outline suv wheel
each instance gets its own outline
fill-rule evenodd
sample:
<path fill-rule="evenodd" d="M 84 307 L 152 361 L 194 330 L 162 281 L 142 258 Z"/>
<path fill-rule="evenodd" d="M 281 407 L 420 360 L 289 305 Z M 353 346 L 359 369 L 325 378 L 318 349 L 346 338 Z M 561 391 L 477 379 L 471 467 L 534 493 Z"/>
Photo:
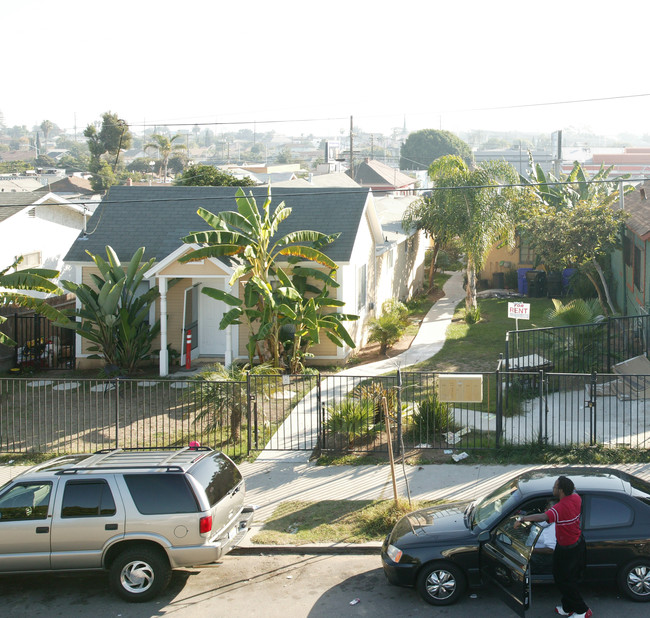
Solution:
<path fill-rule="evenodd" d="M 130 602 L 142 602 L 150 600 L 162 592 L 167 586 L 171 577 L 171 569 L 166 557 L 154 549 L 146 547 L 128 549 L 119 554 L 112 564 L 110 570 L 110 584 L 117 595 Z"/>

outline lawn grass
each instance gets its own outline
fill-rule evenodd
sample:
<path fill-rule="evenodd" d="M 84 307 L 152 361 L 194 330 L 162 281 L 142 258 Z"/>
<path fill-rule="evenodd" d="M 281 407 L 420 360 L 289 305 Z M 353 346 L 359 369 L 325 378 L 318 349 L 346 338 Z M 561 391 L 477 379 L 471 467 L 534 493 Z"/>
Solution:
<path fill-rule="evenodd" d="M 296 545 L 316 543 L 363 543 L 371 541 L 381 541 L 392 529 L 397 521 L 407 513 L 437 503 L 433 501 L 420 501 L 409 504 L 408 500 L 401 499 L 397 503 L 393 500 L 367 501 L 341 500 L 327 500 L 315 502 L 294 501 L 281 503 L 270 518 L 265 522 L 262 530 L 250 540 L 255 544 L 278 545 Z"/>
<path fill-rule="evenodd" d="M 415 371 L 460 372 L 495 371 L 500 352 L 505 353 L 505 338 L 508 331 L 515 330 L 516 324 L 514 319 L 508 318 L 508 304 L 512 299 L 502 298 L 479 300 L 481 318 L 480 322 L 470 325 L 464 321 L 465 306 L 463 302 L 458 305 L 447 332 L 444 346 L 435 356 L 408 369 Z M 543 298 L 526 298 L 525 302 L 531 304 L 531 321 L 519 320 L 519 329 L 533 328 L 543 324 L 543 315 L 546 309 L 553 307 L 551 299 Z"/>

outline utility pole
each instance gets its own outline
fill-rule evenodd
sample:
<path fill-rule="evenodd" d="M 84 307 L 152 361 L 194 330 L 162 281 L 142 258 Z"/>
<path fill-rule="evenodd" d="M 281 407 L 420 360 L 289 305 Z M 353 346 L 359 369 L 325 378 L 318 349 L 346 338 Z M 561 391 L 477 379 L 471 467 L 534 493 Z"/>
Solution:
<path fill-rule="evenodd" d="M 351 114 L 350 119 L 350 136 L 349 140 L 350 150 L 350 175 L 352 179 L 354 179 L 353 160 L 353 117 Z"/>

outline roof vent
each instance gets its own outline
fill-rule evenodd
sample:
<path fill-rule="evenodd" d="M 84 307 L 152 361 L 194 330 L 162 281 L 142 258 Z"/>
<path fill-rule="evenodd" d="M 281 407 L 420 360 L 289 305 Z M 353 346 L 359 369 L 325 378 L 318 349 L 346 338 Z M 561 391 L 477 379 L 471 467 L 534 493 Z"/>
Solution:
<path fill-rule="evenodd" d="M 641 199 L 643 200 L 647 200 L 647 198 L 645 188 L 641 188 L 640 191 Z"/>

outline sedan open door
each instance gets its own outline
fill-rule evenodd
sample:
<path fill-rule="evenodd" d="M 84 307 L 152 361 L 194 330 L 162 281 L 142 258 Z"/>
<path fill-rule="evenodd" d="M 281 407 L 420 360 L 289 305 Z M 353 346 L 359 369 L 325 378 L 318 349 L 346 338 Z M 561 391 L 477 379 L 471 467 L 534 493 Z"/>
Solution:
<path fill-rule="evenodd" d="M 490 531 L 486 530 L 480 534 L 479 540 L 484 541 L 481 546 L 480 559 L 480 566 L 482 575 L 485 580 L 493 584 L 506 604 L 523 618 L 531 603 L 530 558 L 535 543 L 543 528 L 537 524 L 525 523 L 515 529 L 514 525 L 515 521 L 514 517 L 508 517 Z"/>

